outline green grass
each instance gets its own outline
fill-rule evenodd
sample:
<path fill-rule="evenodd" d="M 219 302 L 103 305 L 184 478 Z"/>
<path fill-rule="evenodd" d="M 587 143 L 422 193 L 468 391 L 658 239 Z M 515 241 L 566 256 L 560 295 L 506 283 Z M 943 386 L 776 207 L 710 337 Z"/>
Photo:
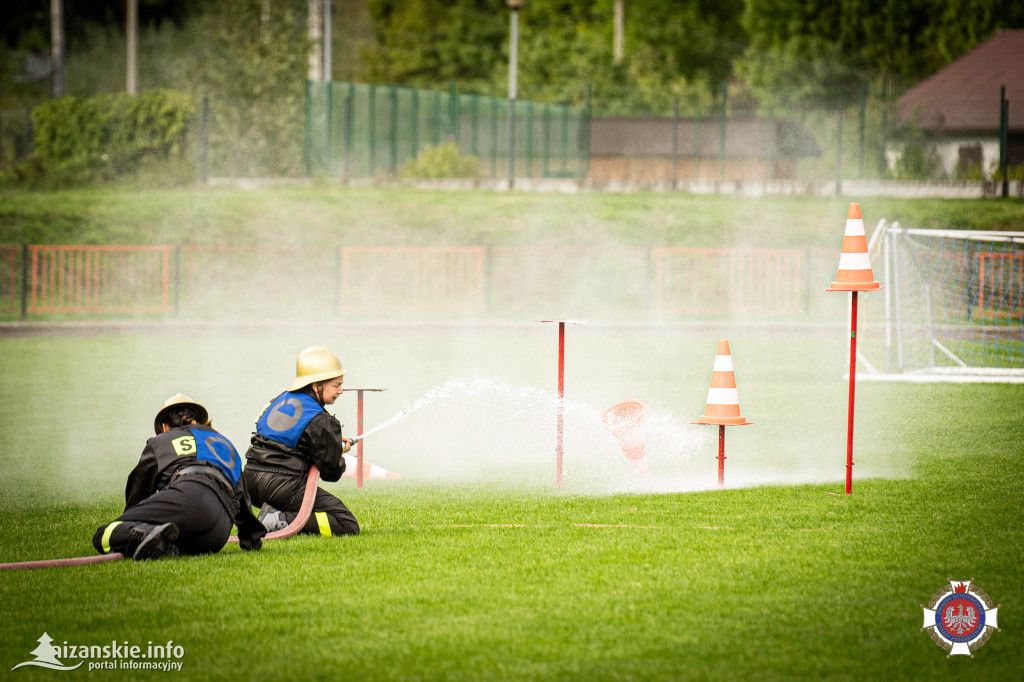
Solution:
<path fill-rule="evenodd" d="M 41 243 L 92 244 L 160 244 L 251 245 L 257 240 L 263 246 L 381 246 L 402 245 L 491 246 L 520 245 L 739 246 L 789 248 L 839 248 L 849 201 L 860 201 L 869 230 L 882 218 L 916 228 L 1024 230 L 1022 202 L 1016 199 L 954 200 L 835 197 L 771 197 L 753 200 L 732 197 L 641 192 L 634 194 L 599 193 L 561 194 L 411 190 L 407 188 L 349 188 L 327 185 L 242 189 L 122 191 L 115 189 L 82 189 L 51 192 L 0 192 L 0 244 Z"/>
<path fill-rule="evenodd" d="M 727 483 L 779 459 L 794 476 L 819 466 L 824 482 L 683 493 L 588 493 L 587 478 L 601 477 L 605 459 L 624 465 L 612 442 L 567 437 L 567 481 L 557 489 L 551 479 L 551 425 L 524 406 L 482 404 L 492 420 L 475 423 L 466 403 L 442 404 L 367 441 L 367 459 L 402 472 L 402 480 L 324 484 L 348 503 L 364 526 L 361 536 L 341 539 L 292 538 L 246 554 L 231 546 L 216 556 L 0 574 L 0 601 L 8 618 L 0 634 L 0 660 L 8 669 L 27 659 L 44 630 L 59 643 L 174 642 L 185 649 L 180 679 L 974 679 L 1011 680 L 1024 664 L 1018 614 L 1024 602 L 1021 447 L 1024 405 L 1021 386 L 864 384 L 858 387 L 855 494 L 842 495 L 846 388 L 839 376 L 842 341 L 748 335 L 732 336 L 743 410 L 756 425 L 728 431 Z M 122 484 L 142 445 L 154 404 L 179 389 L 205 402 L 217 426 L 242 445 L 253 412 L 289 375 L 293 347 L 307 342 L 300 331 L 253 338 L 220 334 L 180 338 L 159 335 L 0 339 L 0 470 L 4 512 L 0 517 L 0 561 L 90 555 L 93 529 L 119 513 Z M 376 424 L 434 384 L 479 367 L 518 385 L 549 387 L 555 375 L 551 329 L 501 332 L 353 332 L 344 343 L 348 386 L 384 379 L 391 391 L 367 399 L 367 425 Z M 714 340 L 663 333 L 634 334 L 576 328 L 567 349 L 568 397 L 602 406 L 630 392 L 684 424 L 700 413 L 713 358 Z M 972 659 L 949 658 L 921 631 L 921 605 L 950 578 L 972 578 L 1000 604 L 1001 629 Z M 507 484 L 483 475 L 446 482 L 434 469 L 451 457 L 471 468 L 510 449 L 517 456 L 506 464 Z M 715 438 L 707 431 L 687 460 L 671 462 L 688 476 L 714 475 Z M 654 447 L 648 453 L 655 474 L 671 474 Z M 56 673 L 21 667 L 16 675 L 37 680 Z M 352 400 L 333 409 L 352 425 Z"/>

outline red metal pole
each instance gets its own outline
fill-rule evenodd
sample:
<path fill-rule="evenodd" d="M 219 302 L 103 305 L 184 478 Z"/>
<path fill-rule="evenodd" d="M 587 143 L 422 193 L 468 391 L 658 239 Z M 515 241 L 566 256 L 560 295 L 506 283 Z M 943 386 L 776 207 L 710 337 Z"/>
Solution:
<path fill-rule="evenodd" d="M 556 485 L 560 485 L 562 480 L 563 460 L 563 437 L 564 407 L 563 403 L 564 393 L 564 354 L 565 322 L 559 322 L 558 361 L 558 380 L 557 384 L 558 394 L 557 421 L 556 452 Z"/>
<path fill-rule="evenodd" d="M 357 488 L 363 487 L 363 441 L 361 438 L 357 443 L 357 465 L 356 470 Z M 357 433 L 361 435 L 364 432 L 363 427 L 363 389 L 357 389 Z"/>
<path fill-rule="evenodd" d="M 848 424 L 846 479 L 846 485 L 845 490 L 846 494 L 851 494 L 852 486 L 854 415 L 855 381 L 856 361 L 856 331 L 857 325 L 858 291 L 852 291 L 850 354 L 849 387 Z"/>
<path fill-rule="evenodd" d="M 726 458 L 724 453 L 725 449 L 725 425 L 719 425 L 719 444 L 718 467 L 718 483 L 719 487 L 724 487 L 724 462 Z"/>

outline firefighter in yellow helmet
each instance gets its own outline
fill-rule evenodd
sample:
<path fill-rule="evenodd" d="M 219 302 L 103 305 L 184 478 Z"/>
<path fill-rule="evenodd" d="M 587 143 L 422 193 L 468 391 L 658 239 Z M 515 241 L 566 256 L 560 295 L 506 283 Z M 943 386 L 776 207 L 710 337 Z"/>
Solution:
<path fill-rule="evenodd" d="M 313 346 L 302 351 L 297 359 L 295 380 L 287 390 L 269 402 L 257 420 L 243 475 L 247 489 L 254 505 L 261 506 L 259 519 L 269 531 L 280 530 L 293 521 L 302 503 L 306 478 L 311 464 L 317 467 L 323 480 L 330 482 L 338 481 L 345 469 L 343 454 L 349 451 L 353 442 L 342 437 L 340 422 L 324 408 L 334 403 L 342 392 L 344 369 L 338 357 L 325 346 Z M 313 511 L 301 532 L 326 536 L 359 534 L 359 523 L 343 502 L 323 489 L 317 489 Z"/>
<path fill-rule="evenodd" d="M 205 554 L 219 551 L 227 542 L 233 524 L 237 525 L 240 545 L 245 550 L 258 550 L 266 533 L 264 526 L 253 516 L 249 498 L 241 481 L 241 458 L 232 444 L 212 427 L 206 407 L 179 393 L 166 400 L 154 419 L 155 437 L 148 440 L 137 464 L 127 479 L 125 511 L 117 519 L 98 528 L 92 541 L 100 553 L 119 552 L 136 560 L 151 559 L 182 554 Z"/>

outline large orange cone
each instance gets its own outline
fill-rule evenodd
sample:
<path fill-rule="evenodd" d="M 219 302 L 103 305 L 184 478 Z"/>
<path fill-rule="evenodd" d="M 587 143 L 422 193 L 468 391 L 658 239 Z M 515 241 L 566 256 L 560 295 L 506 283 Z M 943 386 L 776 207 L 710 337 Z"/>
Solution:
<path fill-rule="evenodd" d="M 602 422 L 612 433 L 638 476 L 643 477 L 648 476 L 649 472 L 646 461 L 646 455 L 641 421 L 649 407 L 636 399 L 628 399 L 614 405 L 606 410 L 602 416 Z"/>
<path fill-rule="evenodd" d="M 734 370 L 728 341 L 722 338 L 718 343 L 718 347 L 713 369 L 712 377 L 707 399 L 705 413 L 698 418 L 695 424 L 710 424 L 726 426 L 731 425 L 745 425 L 754 423 L 748 421 L 740 413 Z"/>
<path fill-rule="evenodd" d="M 825 291 L 870 291 L 879 289 L 879 282 L 874 280 L 873 273 L 870 262 L 862 215 L 859 203 L 850 203 L 836 281 Z"/>
<path fill-rule="evenodd" d="M 401 478 L 398 474 L 363 460 L 363 479 L 369 478 L 384 479 L 382 478 L 394 479 Z M 357 478 L 356 474 L 358 463 L 357 458 L 347 453 L 343 455 L 347 467 L 342 475 L 343 478 Z"/>

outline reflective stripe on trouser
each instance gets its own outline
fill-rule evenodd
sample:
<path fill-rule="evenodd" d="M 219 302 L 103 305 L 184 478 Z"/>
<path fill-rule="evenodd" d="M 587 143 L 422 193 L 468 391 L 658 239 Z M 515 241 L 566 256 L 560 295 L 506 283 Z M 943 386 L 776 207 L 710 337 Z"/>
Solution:
<path fill-rule="evenodd" d="M 315 512 L 314 515 L 321 535 L 328 537 L 332 535 L 328 518 L 326 512 Z"/>
<path fill-rule="evenodd" d="M 131 529 L 140 524 L 159 525 L 170 522 L 178 526 L 180 534 L 175 544 L 183 554 L 195 555 L 216 552 L 225 545 L 230 534 L 233 520 L 213 489 L 198 481 L 175 481 L 163 490 L 143 500 L 126 511 L 112 523 L 98 528 L 93 540 L 94 547 L 102 553 L 123 552 L 132 545 Z"/>
<path fill-rule="evenodd" d="M 113 530 L 123 522 L 120 521 L 115 521 L 107 525 L 102 535 L 101 543 L 102 547 L 101 550 L 103 554 L 109 554 L 111 551 L 110 540 Z"/>
<path fill-rule="evenodd" d="M 259 507 L 266 503 L 279 510 L 285 512 L 285 518 L 290 523 L 295 519 L 303 497 L 305 485 L 305 476 L 247 469 L 242 471 L 246 488 L 253 506 Z M 336 536 L 358 534 L 360 530 L 358 522 L 352 513 L 341 500 L 325 490 L 317 488 L 312 513 L 300 532 L 304 534 L 327 535 Z M 326 518 L 329 533 L 325 532 L 321 523 L 320 518 Z"/>

